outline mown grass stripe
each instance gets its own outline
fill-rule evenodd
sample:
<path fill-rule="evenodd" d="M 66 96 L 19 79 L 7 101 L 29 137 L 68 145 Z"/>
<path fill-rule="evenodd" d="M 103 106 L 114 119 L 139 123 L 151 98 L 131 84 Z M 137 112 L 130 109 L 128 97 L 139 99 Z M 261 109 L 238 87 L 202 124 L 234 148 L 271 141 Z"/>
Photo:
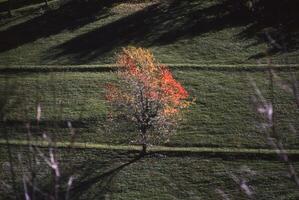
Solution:
<path fill-rule="evenodd" d="M 187 153 L 210 153 L 231 154 L 229 153 L 238 154 L 260 154 L 269 155 L 278 154 L 277 150 L 271 149 L 257 149 L 235 148 L 225 148 L 203 147 L 178 147 L 156 146 L 152 146 L 148 148 L 148 152 L 152 152 Z M 140 151 L 142 146 L 134 145 L 114 145 L 104 144 L 88 143 L 84 143 L 76 142 L 71 144 L 70 142 L 55 142 L 55 146 L 59 148 L 68 148 L 70 147 L 80 149 L 91 149 L 114 150 Z M 51 144 L 46 141 L 33 141 L 29 142 L 25 140 L 8 140 L 0 139 L 0 145 L 19 145 L 23 146 L 28 145 L 33 145 L 41 147 L 47 147 Z M 289 155 L 299 155 L 299 149 L 284 150 Z"/>
<path fill-rule="evenodd" d="M 112 71 L 120 67 L 114 64 L 113 64 L 100 64 L 96 65 L 62 65 L 64 66 L 58 65 L 37 65 L 39 66 L 31 65 L 24 65 L 2 66 L 0 64 L 0 73 L 19 73 L 30 72 L 34 73 L 53 72 L 99 72 Z M 208 64 L 164 64 L 174 69 L 185 70 L 189 70 L 191 69 L 196 70 L 219 71 L 263 71 L 268 69 L 270 65 L 264 64 L 242 64 L 230 65 Z M 276 70 L 284 71 L 287 70 L 299 70 L 299 64 L 273 64 L 270 66 Z"/>

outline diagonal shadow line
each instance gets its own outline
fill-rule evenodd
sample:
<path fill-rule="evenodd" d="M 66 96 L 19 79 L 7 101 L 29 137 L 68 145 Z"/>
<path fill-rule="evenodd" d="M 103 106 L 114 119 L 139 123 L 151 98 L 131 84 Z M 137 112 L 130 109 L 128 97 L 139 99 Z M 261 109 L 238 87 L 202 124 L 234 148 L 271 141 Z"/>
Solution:
<path fill-rule="evenodd" d="M 5 121 L 5 125 L 0 120 L 0 127 L 6 126 L 8 128 L 19 128 L 23 129 L 25 127 L 25 123 L 29 123 L 34 129 L 37 126 L 44 128 L 49 127 L 53 127 L 54 125 L 58 128 L 69 128 L 68 126 L 68 122 L 71 122 L 73 128 L 87 128 L 92 124 L 94 124 L 100 121 L 105 122 L 105 115 L 101 115 L 103 116 L 92 116 L 84 118 L 78 119 L 68 119 L 70 120 L 64 119 L 60 119 L 62 120 L 56 119 L 45 119 L 38 122 L 35 119 L 27 120 L 9 119 Z M 18 101 L 21 102 L 21 100 Z"/>
<path fill-rule="evenodd" d="M 25 0 L 19 0 L 17 1 L 12 2 L 11 7 L 11 9 L 15 9 L 22 8 L 28 6 L 37 4 L 45 2 L 42 0 L 29 0 L 31 1 Z M 8 10 L 9 6 L 9 1 L 3 1 L 1 2 L 0 3 L 0 12 L 6 12 Z"/>
<path fill-rule="evenodd" d="M 138 161 L 144 157 L 146 155 L 140 154 L 138 156 L 128 162 L 110 170 L 98 176 L 96 176 L 84 181 L 80 181 L 79 184 L 74 186 L 70 191 L 71 197 L 74 198 L 74 197 L 77 198 L 85 193 L 83 192 L 86 191 L 95 184 L 107 178 L 106 186 L 102 187 L 102 189 L 103 191 L 117 174 L 119 172 L 124 168 Z"/>
<path fill-rule="evenodd" d="M 104 54 L 109 53 L 113 50 L 130 44 L 146 46 L 165 45 L 175 42 L 177 40 L 197 36 L 209 32 L 218 31 L 228 27 L 234 27 L 246 25 L 250 20 L 244 17 L 240 21 L 240 17 L 236 17 L 239 13 L 232 12 L 226 13 L 229 8 L 230 4 L 226 2 L 224 3 L 217 3 L 209 7 L 202 7 L 201 3 L 196 3 L 196 7 L 186 1 L 176 0 L 166 3 L 156 3 L 130 15 L 117 20 L 108 24 L 76 37 L 57 46 L 52 49 L 55 53 L 44 58 L 48 60 L 56 59 L 70 54 L 78 62 L 88 60 L 93 60 Z M 193 0 L 192 3 L 197 2 Z"/>
<path fill-rule="evenodd" d="M 158 3 L 139 11 L 91 31 L 84 34 L 80 35 L 53 48 L 54 53 L 45 57 L 46 60 L 56 59 L 60 57 L 71 56 L 74 61 L 83 63 L 87 61 L 94 60 L 103 55 L 109 54 L 121 47 L 132 44 L 137 45 L 141 45 L 146 47 L 153 46 L 159 46 L 170 44 L 178 40 L 199 36 L 205 33 L 218 31 L 232 27 L 245 27 L 245 29 L 235 36 L 238 39 L 245 39 L 256 38 L 258 31 L 267 25 L 263 20 L 252 16 L 253 14 L 238 0 L 220 0 L 216 3 L 208 7 L 202 7 L 200 3 L 193 1 L 174 0 L 170 3 Z M 248 33 L 253 26 L 254 36 Z M 276 26 L 275 21 L 269 21 L 270 25 Z M 264 41 L 258 41 L 256 45 Z M 260 25 L 255 28 L 254 24 Z M 294 42 L 290 36 L 289 40 Z M 293 48 L 289 50 L 294 50 L 297 48 Z"/>
<path fill-rule="evenodd" d="M 19 24 L 17 24 L 5 30 L 0 31 L 0 52 L 4 52 L 17 47 L 37 40 L 40 38 L 48 37 L 52 35 L 57 34 L 64 30 L 74 30 L 89 23 L 102 18 L 107 17 L 109 8 L 120 0 L 102 0 L 100 1 L 92 0 L 87 2 L 81 1 L 72 1 L 62 6 L 58 9 L 48 11 L 44 14 Z"/>

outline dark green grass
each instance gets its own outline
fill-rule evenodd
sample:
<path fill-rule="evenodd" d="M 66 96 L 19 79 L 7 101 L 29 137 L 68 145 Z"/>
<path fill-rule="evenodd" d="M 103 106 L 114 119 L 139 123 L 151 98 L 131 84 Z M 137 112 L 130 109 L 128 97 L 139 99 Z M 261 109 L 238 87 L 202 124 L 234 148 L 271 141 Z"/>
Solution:
<path fill-rule="evenodd" d="M 264 58 L 266 50 L 273 47 L 265 41 L 257 36 L 264 30 L 253 31 L 251 27 L 259 23 L 245 16 L 246 11 L 240 11 L 234 12 L 230 3 L 216 0 L 210 1 L 195 0 L 189 1 L 161 1 L 162 3 L 147 6 L 142 9 L 134 9 L 142 4 L 122 3 L 117 0 L 106 0 L 102 1 L 90 1 L 86 3 L 75 1 L 56 9 L 40 14 L 35 13 L 25 18 L 19 17 L 0 29 L 0 64 L 4 65 L 21 64 L 61 64 L 114 63 L 114 56 L 123 46 L 132 45 L 150 48 L 161 62 L 168 63 L 188 63 L 199 64 L 214 63 L 221 64 L 256 63 L 257 59 L 261 58 L 262 62 L 266 62 Z M 294 47 L 284 54 L 280 52 L 268 52 L 274 62 L 283 63 L 286 57 L 290 63 L 298 63 L 298 50 Z M 296 40 L 292 40 L 292 44 L 296 45 Z M 256 34 L 248 34 L 252 31 Z M 291 40 L 291 36 L 286 37 Z"/>
<path fill-rule="evenodd" d="M 61 73 L 6 74 L 1 77 L 1 95 L 3 100 L 7 95 L 9 100 L 4 109 L 7 121 L 5 129 L 11 139 L 16 138 L 23 139 L 26 135 L 25 122 L 32 122 L 32 132 L 41 136 L 43 131 L 61 141 L 69 140 L 71 136 L 66 122 L 71 121 L 76 133 L 76 141 L 83 142 L 118 144 L 128 144 L 134 136 L 132 130 L 122 125 L 113 129 L 106 120 L 107 110 L 104 99 L 104 87 L 107 82 L 115 80 L 110 72 L 92 73 L 67 72 Z M 177 132 L 166 145 L 171 146 L 196 146 L 219 147 L 267 148 L 269 147 L 260 125 L 263 121 L 255 112 L 252 98 L 255 92 L 249 81 L 249 76 L 255 81 L 262 92 L 269 100 L 272 95 L 270 91 L 267 72 L 243 71 L 218 71 L 182 70 L 176 69 L 174 73 L 176 77 L 187 89 L 192 97 L 196 98 L 195 103 L 186 114 Z M 276 84 L 274 88 L 274 105 L 276 116 L 277 131 L 281 137 L 283 143 L 289 148 L 297 148 L 299 141 L 297 135 L 292 133 L 291 125 L 298 129 L 298 117 L 299 113 L 292 95 L 284 91 Z M 42 108 L 42 117 L 38 127 L 35 119 L 36 107 L 39 102 Z M 289 72 L 276 72 L 284 80 L 288 80 Z M 4 138 L 4 131 L 0 136 Z"/>
<path fill-rule="evenodd" d="M 56 153 L 59 157 L 60 167 L 62 175 L 61 182 L 63 186 L 60 190 L 62 191 L 66 182 L 64 178 L 72 175 L 75 177 L 73 185 L 74 191 L 71 192 L 72 199 L 189 199 L 221 199 L 222 197 L 216 190 L 221 190 L 228 195 L 229 199 L 248 199 L 239 186 L 232 178 L 234 176 L 246 180 L 254 193 L 254 199 L 298 199 L 299 195 L 296 184 L 287 176 L 287 167 L 281 162 L 274 160 L 265 160 L 257 158 L 253 159 L 237 159 L 233 157 L 223 157 L 195 156 L 190 155 L 180 156 L 164 154 L 163 156 L 154 154 L 138 159 L 134 160 L 138 154 L 133 152 L 121 151 L 85 150 L 68 150 L 58 149 Z M 15 173 L 17 190 L 22 191 L 22 173 L 17 156 L 21 154 L 23 170 L 28 170 L 28 157 L 30 154 L 27 148 L 14 146 L 11 150 L 11 161 Z M 51 184 L 50 171 L 43 161 L 41 161 L 36 172 L 38 185 L 41 190 L 50 190 Z M 1 179 L 3 183 L 10 184 L 11 176 L 9 169 L 7 150 L 7 146 L 0 146 L 0 152 L 1 156 L 0 163 L 4 167 L 0 174 Z M 18 194 L 9 189 L 3 190 L 2 187 L 1 199 L 12 199 L 14 194 Z M 297 160 L 294 163 L 295 170 L 299 171 L 299 166 Z"/>

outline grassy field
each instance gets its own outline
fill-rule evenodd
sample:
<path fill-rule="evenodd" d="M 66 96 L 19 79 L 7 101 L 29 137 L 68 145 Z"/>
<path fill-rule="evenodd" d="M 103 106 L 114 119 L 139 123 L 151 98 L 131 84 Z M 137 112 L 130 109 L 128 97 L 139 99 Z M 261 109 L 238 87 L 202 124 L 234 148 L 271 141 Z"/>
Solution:
<path fill-rule="evenodd" d="M 34 12 L 30 10 L 29 14 L 23 11 L 24 16 L 17 15 L 16 19 L 3 20 L 3 25 L 0 29 L 0 65 L 27 64 L 61 64 L 114 63 L 114 56 L 123 46 L 134 45 L 150 48 L 161 62 L 168 63 L 180 63 L 203 64 L 211 63 L 224 64 L 256 63 L 258 59 L 265 63 L 265 52 L 273 47 L 257 35 L 250 34 L 255 23 L 244 17 L 238 17 L 236 13 L 230 10 L 231 5 L 217 0 L 205 1 L 198 0 L 186 1 L 160 1 L 132 3 L 115 0 L 91 1 L 87 4 L 73 2 L 47 12 Z M 298 52 L 295 48 L 286 53 L 276 52 L 278 53 L 268 52 L 274 62 L 281 63 L 287 62 L 298 63 Z M 262 30 L 255 31 L 261 34 Z"/>
<path fill-rule="evenodd" d="M 245 180 L 247 184 L 253 192 L 254 199 L 298 199 L 299 195 L 296 185 L 286 176 L 287 168 L 283 163 L 269 159 L 263 160 L 258 157 L 249 159 L 237 159 L 233 157 L 225 157 L 193 155 L 187 155 L 181 156 L 173 154 L 165 154 L 159 156 L 154 154 L 138 159 L 133 160 L 139 154 L 132 152 L 123 151 L 85 150 L 81 150 L 72 149 L 71 151 L 60 149 L 58 151 L 61 170 L 62 174 L 67 177 L 74 175 L 75 177 L 73 187 L 77 189 L 70 194 L 72 199 L 219 199 L 223 198 L 221 191 L 227 195 L 231 199 L 249 199 L 242 190 L 236 179 Z M 42 190 L 48 187 L 50 181 L 48 167 L 41 162 L 38 167 L 37 175 L 39 186 Z M 23 159 L 23 170 L 26 165 L 28 155 L 30 155 L 28 148 L 15 146 L 12 150 L 12 155 L 11 160 L 14 167 L 18 168 L 19 161 L 17 159 L 17 155 L 21 155 Z M 4 146 L 0 146 L 0 152 L 1 156 L 0 163 L 3 167 L 8 160 L 7 153 L 7 148 Z M 4 168 L 0 173 L 2 180 L 11 180 L 6 176 L 10 175 L 8 169 Z M 16 193 L 5 191 L 0 199 L 8 199 L 13 197 Z M 22 188 L 22 182 L 17 178 L 15 181 L 18 188 Z M 15 170 L 16 177 L 21 177 L 22 171 Z M 293 164 L 297 171 L 299 167 L 297 160 Z"/>
<path fill-rule="evenodd" d="M 81 142 L 90 142 L 114 144 L 128 144 L 134 134 L 131 129 L 117 127 L 113 129 L 107 125 L 106 115 L 108 110 L 104 100 L 104 89 L 106 82 L 115 80 L 111 72 L 63 72 L 49 72 L 47 73 L 23 73 L 2 75 L 0 84 L 2 89 L 1 96 L 7 96 L 8 101 L 5 106 L 5 116 L 7 120 L 6 129 L 10 138 L 24 138 L 27 132 L 24 125 L 25 122 L 31 122 L 33 131 L 40 135 L 44 131 L 61 141 L 65 140 L 70 138 L 67 122 L 71 122 L 76 131 L 76 141 Z M 259 126 L 264 121 L 255 112 L 255 107 L 252 100 L 255 92 L 249 81 L 251 77 L 257 84 L 266 98 L 271 99 L 272 94 L 269 84 L 267 71 L 221 70 L 174 69 L 173 71 L 176 77 L 187 89 L 192 97 L 197 99 L 186 115 L 185 119 L 181 124 L 178 131 L 165 146 L 173 146 L 235 147 L 254 148 L 268 148 L 265 136 Z M 297 148 L 299 141 L 297 135 L 292 133 L 290 127 L 299 128 L 298 119 L 299 113 L 292 95 L 284 91 L 276 83 L 274 87 L 273 100 L 276 113 L 276 124 L 282 140 L 288 148 Z M 38 127 L 35 121 L 36 107 L 39 102 L 42 108 L 42 119 Z M 289 72 L 281 71 L 276 74 L 284 80 L 288 80 Z M 4 137 L 4 131 L 1 136 Z"/>
<path fill-rule="evenodd" d="M 27 142 L 28 134 L 26 123 L 30 124 L 32 139 L 47 156 L 47 143 L 41 142 L 44 134 L 59 142 L 54 152 L 57 156 L 62 175 L 60 192 L 64 192 L 69 175 L 75 178 L 69 199 L 205 199 L 248 199 L 244 191 L 244 183 L 250 187 L 253 199 L 299 199 L 298 188 L 288 171 L 288 165 L 277 158 L 276 149 L 272 149 L 261 126 L 264 121 L 257 113 L 253 100 L 255 92 L 250 80 L 256 83 L 265 98 L 273 103 L 275 114 L 275 126 L 279 139 L 287 149 L 295 171 L 299 172 L 299 138 L 295 130 L 299 130 L 299 112 L 294 96 L 282 88 L 290 84 L 290 62 L 294 76 L 299 80 L 298 33 L 288 32 L 284 38 L 280 35 L 298 21 L 287 21 L 288 28 L 273 23 L 275 17 L 269 21 L 248 16 L 248 10 L 231 0 L 154 0 L 98 0 L 61 2 L 56 0 L 49 1 L 49 8 L 45 7 L 43 0 L 26 0 L 14 1 L 12 16 L 7 13 L 8 0 L 0 0 L 0 192 L 0 199 L 23 199 L 23 176 L 33 167 L 36 172 L 37 183 L 42 190 L 49 191 L 53 186 L 53 174 L 41 157 L 34 158 Z M 140 147 L 131 140 L 137 134 L 128 126 L 111 126 L 106 119 L 109 108 L 105 103 L 104 90 L 106 83 L 116 79 L 112 72 L 115 68 L 115 54 L 128 44 L 151 49 L 157 59 L 163 63 L 169 63 L 176 79 L 184 85 L 195 102 L 185 116 L 176 134 L 167 142 L 149 148 L 149 155 L 138 157 Z M 274 86 L 270 85 L 267 65 L 256 64 L 269 62 L 280 65 L 274 66 L 276 75 Z M 276 48 L 269 35 L 283 44 L 284 50 Z M 37 124 L 36 117 L 38 103 L 41 107 L 41 120 Z M 69 143 L 74 140 L 73 148 L 69 148 Z M 75 134 L 69 128 L 70 121 Z"/>

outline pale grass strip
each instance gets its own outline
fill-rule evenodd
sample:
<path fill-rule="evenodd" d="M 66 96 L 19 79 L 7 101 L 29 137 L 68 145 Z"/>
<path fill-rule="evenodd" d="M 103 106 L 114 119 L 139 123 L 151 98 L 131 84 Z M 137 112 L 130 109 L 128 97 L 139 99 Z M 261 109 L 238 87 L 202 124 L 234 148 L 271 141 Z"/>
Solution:
<path fill-rule="evenodd" d="M 171 152 L 176 153 L 174 152 L 189 153 L 220 153 L 251 154 L 275 154 L 277 153 L 275 149 L 258 149 L 236 148 L 225 148 L 215 147 L 178 147 L 156 146 L 152 146 L 148 148 L 149 152 Z M 71 144 L 70 142 L 55 142 L 55 146 L 59 148 L 70 148 L 68 147 L 83 149 L 91 149 L 114 150 L 120 150 L 137 151 L 141 151 L 141 146 L 137 145 L 112 145 L 108 144 L 90 143 L 84 143 L 76 142 Z M 13 145 L 17 145 L 24 146 L 28 145 L 28 140 L 9 140 L 8 144 Z M 49 142 L 45 141 L 33 141 L 29 143 L 41 147 L 49 147 Z M 299 155 L 299 149 L 291 149 L 285 151 L 289 155 Z M 0 145 L 6 145 L 7 141 L 3 139 L 0 139 Z"/>

